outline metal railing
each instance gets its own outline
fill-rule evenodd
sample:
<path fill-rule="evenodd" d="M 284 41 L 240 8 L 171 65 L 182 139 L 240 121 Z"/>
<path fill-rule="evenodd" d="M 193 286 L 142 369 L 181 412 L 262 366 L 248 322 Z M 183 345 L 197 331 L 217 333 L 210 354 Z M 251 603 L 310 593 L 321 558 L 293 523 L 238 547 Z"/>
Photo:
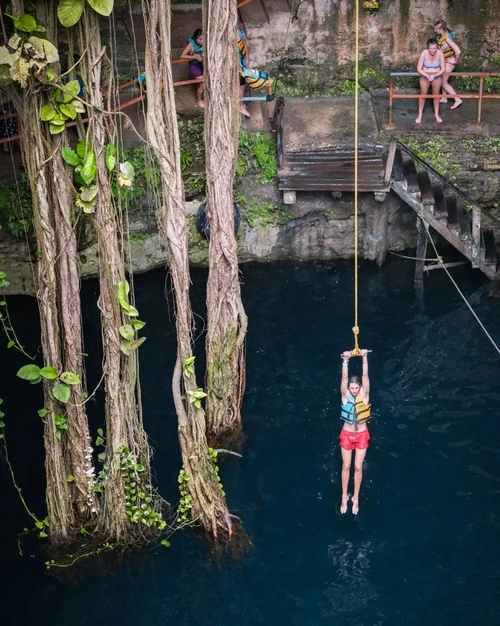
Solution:
<path fill-rule="evenodd" d="M 453 72 L 452 76 L 465 76 L 479 79 L 478 93 L 458 93 L 455 95 L 461 99 L 478 99 L 477 124 L 481 123 L 482 105 L 484 99 L 500 99 L 500 94 L 496 94 L 484 93 L 484 79 L 489 77 L 494 78 L 500 78 L 500 73 L 480 72 Z M 417 94 L 401 94 L 395 93 L 394 79 L 421 76 L 416 72 L 390 72 L 389 97 L 388 127 L 394 127 L 393 118 L 393 101 L 397 99 L 417 99 L 422 98 L 431 99 L 444 97 L 449 98 L 456 97 L 444 93 L 423 95 Z"/>

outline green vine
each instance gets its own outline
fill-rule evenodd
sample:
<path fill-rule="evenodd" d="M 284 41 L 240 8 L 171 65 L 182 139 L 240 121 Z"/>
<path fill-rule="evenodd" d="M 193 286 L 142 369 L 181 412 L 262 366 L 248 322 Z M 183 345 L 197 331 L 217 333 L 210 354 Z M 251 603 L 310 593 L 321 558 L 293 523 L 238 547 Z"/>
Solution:
<path fill-rule="evenodd" d="M 34 530 L 38 531 L 38 537 L 42 539 L 48 537 L 47 531 L 50 525 L 49 518 L 39 519 L 29 508 L 22 493 L 21 487 L 17 483 L 12 465 L 10 460 L 5 433 L 5 413 L 0 409 L 0 437 L 4 450 L 4 456 L 11 478 L 13 485 L 27 514 L 31 517 L 34 522 L 34 529 L 24 528 L 22 535 L 26 535 Z M 20 543 L 20 539 L 18 539 L 19 552 L 22 556 L 22 549 Z M 3 399 L 0 397 L 0 405 L 3 405 Z"/>
<path fill-rule="evenodd" d="M 177 512 L 177 522 L 182 525 L 187 525 L 189 522 L 189 513 L 193 507 L 192 497 L 189 492 L 188 484 L 190 477 L 182 467 L 179 473 L 178 480 L 180 496 Z"/>
<path fill-rule="evenodd" d="M 146 339 L 146 337 L 137 338 L 137 331 L 141 329 L 145 326 L 145 322 L 138 319 L 139 312 L 134 306 L 129 303 L 128 296 L 130 292 L 130 287 L 128 281 L 124 280 L 119 282 L 118 287 L 118 301 L 123 312 L 127 317 L 127 323 L 120 326 L 119 331 L 121 338 L 120 349 L 122 353 L 128 356 L 141 345 Z"/>
<path fill-rule="evenodd" d="M 34 358 L 28 354 L 20 343 L 11 322 L 6 299 L 0 299 L 0 322 L 7 339 L 7 349 L 14 348 L 30 359 Z M 10 283 L 7 279 L 7 274 L 0 270 L 0 291 L 9 286 Z"/>
<path fill-rule="evenodd" d="M 218 459 L 218 455 L 217 451 L 210 447 L 208 447 L 208 449 L 209 455 L 214 467 L 214 470 L 216 474 L 219 487 L 223 496 L 225 496 L 225 494 L 219 473 L 219 467 L 217 463 Z"/>
<path fill-rule="evenodd" d="M 142 464 L 136 463 L 132 454 L 127 446 L 123 445 L 119 448 L 120 458 L 120 468 L 124 486 L 125 496 L 125 507 L 127 516 L 133 524 L 143 524 L 147 527 L 157 528 L 160 531 L 164 530 L 167 524 L 160 513 L 154 509 L 153 498 L 153 487 L 149 484 L 143 484 L 141 480 L 140 474 L 146 470 Z"/>

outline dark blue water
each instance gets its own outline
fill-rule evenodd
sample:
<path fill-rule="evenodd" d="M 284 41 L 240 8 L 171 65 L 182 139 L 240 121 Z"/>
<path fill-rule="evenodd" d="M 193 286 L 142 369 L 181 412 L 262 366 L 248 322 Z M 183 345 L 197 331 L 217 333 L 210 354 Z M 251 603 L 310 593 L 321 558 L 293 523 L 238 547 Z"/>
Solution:
<path fill-rule="evenodd" d="M 91 566 L 74 577 L 58 579 L 44 572 L 43 559 L 28 542 L 24 559 L 17 556 L 16 533 L 30 523 L 15 498 L 6 469 L 2 467 L 2 624 L 160 626 L 291 624 L 295 626 L 333 625 L 497 625 L 500 621 L 500 571 L 498 567 L 500 516 L 499 357 L 443 272 L 430 272 L 422 303 L 413 294 L 411 262 L 391 259 L 382 270 L 370 265 L 360 267 L 360 345 L 372 349 L 370 368 L 374 412 L 358 515 L 340 515 L 339 390 L 340 352 L 352 347 L 353 303 L 353 265 L 282 264 L 243 267 L 243 298 L 250 320 L 247 349 L 248 383 L 243 410 L 246 439 L 242 459 L 231 457 L 222 465 L 222 477 L 231 511 L 240 516 L 255 546 L 245 559 L 213 563 L 206 546 L 193 531 L 173 535 L 171 549 L 156 548 Z M 155 448 L 154 466 L 161 494 L 175 501 L 179 459 L 174 412 L 169 394 L 175 342 L 161 272 L 136 278 L 138 306 L 149 338 L 142 348 L 141 374 L 146 426 Z M 41 401 L 11 375 L 19 360 L 8 365 L 2 352 L 9 439 L 19 479 L 29 501 L 39 513 L 42 509 L 43 462 L 36 413 Z M 487 286 L 481 276 L 468 269 L 456 269 L 453 276 L 496 341 L 500 343 L 500 301 L 487 298 Z M 15 298 L 10 306 L 23 334 L 36 336 L 36 315 L 30 300 Z M 94 310 L 96 285 L 85 285 L 89 355 L 98 355 L 99 332 Z M 194 274 L 194 308 L 203 315 L 203 273 Z M 89 363 L 91 383 L 99 371 Z M 99 415 L 98 402 L 93 407 L 93 420 Z"/>

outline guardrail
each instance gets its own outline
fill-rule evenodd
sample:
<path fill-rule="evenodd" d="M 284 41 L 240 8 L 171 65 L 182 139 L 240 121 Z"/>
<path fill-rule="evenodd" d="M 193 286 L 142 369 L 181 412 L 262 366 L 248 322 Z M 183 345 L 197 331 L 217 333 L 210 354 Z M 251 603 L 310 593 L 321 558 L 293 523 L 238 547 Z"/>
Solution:
<path fill-rule="evenodd" d="M 462 99 L 478 99 L 477 124 L 481 123 L 482 105 L 484 99 L 500 99 L 500 94 L 494 94 L 484 93 L 484 79 L 488 77 L 496 78 L 500 78 L 500 73 L 478 72 L 453 72 L 451 77 L 460 76 L 465 76 L 479 79 L 478 93 L 457 93 L 457 96 Z M 400 78 L 417 77 L 421 76 L 416 72 L 390 72 L 389 97 L 388 127 L 394 127 L 393 118 L 393 101 L 399 99 L 416 99 L 423 98 L 430 99 L 447 97 L 450 98 L 456 97 L 445 94 L 429 94 L 425 95 L 415 94 L 398 94 L 394 92 L 394 79 Z"/>

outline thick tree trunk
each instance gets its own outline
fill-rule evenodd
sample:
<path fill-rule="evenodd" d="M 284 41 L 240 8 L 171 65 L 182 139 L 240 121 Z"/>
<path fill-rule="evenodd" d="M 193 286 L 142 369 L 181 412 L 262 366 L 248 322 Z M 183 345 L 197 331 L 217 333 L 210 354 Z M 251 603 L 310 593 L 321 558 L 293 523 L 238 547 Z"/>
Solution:
<path fill-rule="evenodd" d="M 58 372 L 71 371 L 84 380 L 78 269 L 76 263 L 76 241 L 71 222 L 72 186 L 59 152 L 66 138 L 65 133 L 54 138 L 49 134 L 47 125 L 39 120 L 40 107 L 47 102 L 47 90 L 35 79 L 30 79 L 27 87 L 21 95 L 14 89 L 12 95 L 23 132 L 21 141 L 22 153 L 32 192 L 34 222 L 39 258 L 37 262 L 37 297 L 40 314 L 44 363 L 56 368 Z M 74 535 L 75 528 L 88 523 L 96 516 L 98 505 L 96 494 L 92 493 L 93 469 L 87 420 L 82 397 L 82 384 L 73 386 L 70 402 L 64 406 L 51 395 L 52 383 L 44 383 L 46 415 L 44 433 L 47 481 L 46 496 L 49 521 L 49 535 L 53 543 L 69 542 Z M 48 36 L 55 44 L 56 22 L 54 4 L 44 2 L 37 5 L 37 19 L 46 26 Z M 69 429 L 58 438 L 54 420 L 55 414 L 63 414 Z M 24 11 L 23 2 L 17 2 L 13 8 L 16 15 Z"/>
<path fill-rule="evenodd" d="M 151 481 L 150 470 L 150 452 L 142 422 L 142 415 L 137 395 L 137 350 L 127 356 L 121 352 L 119 329 L 126 321 L 118 300 L 118 284 L 125 279 L 124 259 L 121 243 L 123 237 L 121 221 L 112 194 L 111 182 L 106 167 L 105 158 L 106 144 L 115 133 L 112 121 L 103 111 L 101 88 L 102 59 L 105 51 L 100 39 L 99 22 L 95 13 L 86 6 L 80 27 L 81 49 L 86 50 L 83 65 L 89 87 L 89 100 L 92 106 L 89 122 L 89 133 L 96 156 L 98 193 L 94 224 L 98 235 L 100 297 L 98 303 L 101 314 L 102 333 L 103 337 L 106 428 L 106 459 L 107 473 L 104 488 L 104 500 L 100 520 L 100 528 L 113 541 L 128 541 L 140 535 L 144 529 L 141 525 L 132 523 L 127 514 L 124 473 L 122 467 L 127 458 L 132 460 L 134 466 L 142 465 L 144 470 L 135 471 L 136 492 L 149 490 Z"/>
<path fill-rule="evenodd" d="M 243 308 L 238 271 L 237 245 L 234 230 L 233 184 L 238 142 L 239 122 L 238 83 L 236 37 L 236 3 L 232 0 L 203 0 L 205 34 L 204 57 L 206 105 L 205 112 L 205 132 L 207 191 L 206 202 L 210 231 L 209 256 L 209 275 L 207 287 L 207 314 L 208 324 L 206 345 L 207 359 L 207 420 L 209 441 L 219 446 L 241 436 L 241 406 L 245 385 L 245 361 L 244 344 L 247 328 L 247 317 Z"/>
<path fill-rule="evenodd" d="M 207 446 L 205 415 L 203 409 L 186 400 L 197 388 L 195 374 L 186 375 L 184 364 L 192 355 L 192 314 L 189 296 L 190 283 L 187 246 L 187 230 L 180 164 L 180 151 L 170 59 L 170 0 L 143 0 L 143 9 L 146 28 L 146 80 L 148 97 L 147 120 L 147 133 L 160 165 L 163 189 L 163 200 L 158 207 L 157 217 L 169 256 L 169 267 L 174 285 L 177 337 L 177 359 L 172 382 L 174 400 L 178 418 L 179 436 L 184 470 L 191 479 L 186 483 L 193 500 L 192 519 L 198 521 L 206 531 L 216 537 L 225 538 L 232 533 L 231 521 L 223 494 Z"/>

